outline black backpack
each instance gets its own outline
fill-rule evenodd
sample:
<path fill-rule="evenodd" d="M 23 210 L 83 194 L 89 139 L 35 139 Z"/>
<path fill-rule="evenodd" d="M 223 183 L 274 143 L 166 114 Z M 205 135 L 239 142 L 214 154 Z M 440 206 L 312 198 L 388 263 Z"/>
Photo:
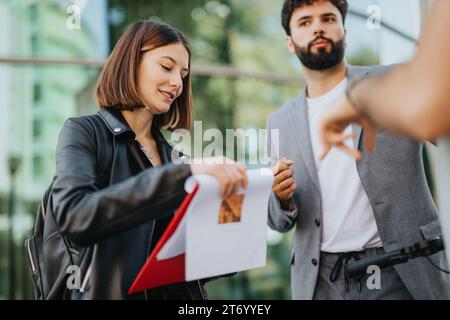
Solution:
<path fill-rule="evenodd" d="M 34 228 L 32 235 L 25 240 L 26 252 L 32 277 L 35 299 L 38 300 L 70 299 L 75 294 L 82 294 L 83 290 L 83 281 L 81 281 L 81 286 L 75 288 L 76 290 L 67 283 L 71 275 L 77 276 L 86 274 L 88 266 L 90 262 L 93 248 L 89 247 L 77 247 L 70 242 L 62 233 L 59 228 L 54 214 L 52 210 L 52 199 L 51 194 L 53 186 L 53 181 L 45 192 L 36 213 L 36 218 Z M 106 131 L 107 129 L 100 115 L 98 114 L 91 116 L 87 116 L 80 118 L 88 121 L 93 128 L 96 135 L 101 131 Z M 101 163 L 109 178 L 111 168 L 112 154 L 107 156 L 106 152 L 97 152 L 97 163 Z M 51 254 L 46 254 L 46 245 L 52 241 L 51 250 Z M 100 148 L 97 151 L 106 149 Z"/>
<path fill-rule="evenodd" d="M 79 260 L 80 251 L 76 249 L 60 231 L 57 224 L 51 208 L 51 194 L 53 181 L 45 192 L 37 211 L 35 224 L 33 234 L 25 240 L 25 245 L 33 282 L 34 294 L 36 300 L 56 299 L 63 299 L 68 298 L 67 285 L 68 273 L 70 266 L 75 266 L 79 265 Z M 46 245 L 49 241 L 58 242 L 57 251 L 53 250 L 52 256 L 59 258 L 49 261 L 44 251 Z M 85 247 L 83 254 L 87 251 Z"/>

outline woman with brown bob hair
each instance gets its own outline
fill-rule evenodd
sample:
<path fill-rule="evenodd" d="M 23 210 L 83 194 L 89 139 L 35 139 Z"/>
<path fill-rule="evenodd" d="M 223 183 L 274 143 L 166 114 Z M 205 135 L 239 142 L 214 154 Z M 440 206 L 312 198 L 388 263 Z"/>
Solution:
<path fill-rule="evenodd" d="M 43 250 L 47 276 L 44 280 L 45 298 L 70 299 L 205 299 L 204 281 L 196 281 L 165 286 L 134 294 L 127 294 L 130 286 L 185 196 L 184 183 L 192 174 L 206 174 L 216 177 L 219 181 L 221 197 L 226 198 L 247 185 L 245 167 L 217 158 L 215 164 L 176 164 L 174 160 L 181 155 L 165 139 L 159 130 L 164 129 L 190 128 L 192 102 L 190 82 L 191 52 L 187 41 L 183 34 L 165 23 L 149 20 L 135 23 L 121 37 L 105 65 L 99 78 L 95 97 L 101 109 L 97 114 L 68 119 L 60 134 L 57 149 L 57 167 L 50 199 L 55 221 L 66 243 L 70 246 L 75 265 L 79 267 L 81 277 L 80 286 L 73 289 L 65 285 L 68 275 L 62 266 L 64 259 L 56 242 L 47 241 Z"/>

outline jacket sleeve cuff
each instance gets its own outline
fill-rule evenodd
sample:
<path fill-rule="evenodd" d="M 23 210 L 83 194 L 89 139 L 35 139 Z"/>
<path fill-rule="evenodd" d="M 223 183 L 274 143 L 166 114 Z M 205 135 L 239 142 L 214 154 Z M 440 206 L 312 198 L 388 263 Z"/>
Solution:
<path fill-rule="evenodd" d="M 276 199 L 277 204 L 280 209 L 281 213 L 292 219 L 296 219 L 298 215 L 298 210 L 294 200 L 294 198 L 292 198 L 289 202 L 287 210 L 283 209 L 281 206 L 281 204 L 277 196 L 273 197 Z"/>

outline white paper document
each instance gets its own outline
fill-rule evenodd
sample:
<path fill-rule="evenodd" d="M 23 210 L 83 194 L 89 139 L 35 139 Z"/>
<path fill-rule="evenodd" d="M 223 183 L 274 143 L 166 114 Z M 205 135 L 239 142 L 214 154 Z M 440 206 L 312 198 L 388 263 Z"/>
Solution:
<path fill-rule="evenodd" d="M 191 192 L 198 182 L 199 187 L 177 229 L 157 255 L 158 260 L 167 259 L 185 253 L 186 281 L 194 280 L 261 267 L 266 264 L 268 203 L 273 181 L 273 175 L 271 169 L 263 169 L 247 170 L 248 182 L 248 187 L 224 201 L 220 198 L 218 181 L 213 177 L 205 175 L 192 176 L 186 183 L 185 187 L 187 192 Z"/>

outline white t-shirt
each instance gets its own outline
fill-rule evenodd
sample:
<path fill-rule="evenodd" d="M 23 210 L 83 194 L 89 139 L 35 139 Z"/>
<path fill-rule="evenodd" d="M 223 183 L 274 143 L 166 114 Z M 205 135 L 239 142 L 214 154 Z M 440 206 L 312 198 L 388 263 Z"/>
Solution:
<path fill-rule="evenodd" d="M 322 201 L 322 236 L 321 251 L 333 253 L 341 252 L 358 251 L 369 248 L 382 246 L 373 211 L 358 174 L 355 160 L 348 155 L 334 147 L 323 161 L 319 160 L 323 148 L 320 142 L 318 131 L 322 119 L 329 109 L 345 91 L 348 83 L 346 77 L 342 82 L 325 94 L 320 97 L 312 99 L 307 99 L 308 113 L 312 144 L 321 191 Z M 353 132 L 350 126 L 345 129 L 346 134 Z M 346 143 L 349 147 L 354 148 L 350 139 Z"/>

